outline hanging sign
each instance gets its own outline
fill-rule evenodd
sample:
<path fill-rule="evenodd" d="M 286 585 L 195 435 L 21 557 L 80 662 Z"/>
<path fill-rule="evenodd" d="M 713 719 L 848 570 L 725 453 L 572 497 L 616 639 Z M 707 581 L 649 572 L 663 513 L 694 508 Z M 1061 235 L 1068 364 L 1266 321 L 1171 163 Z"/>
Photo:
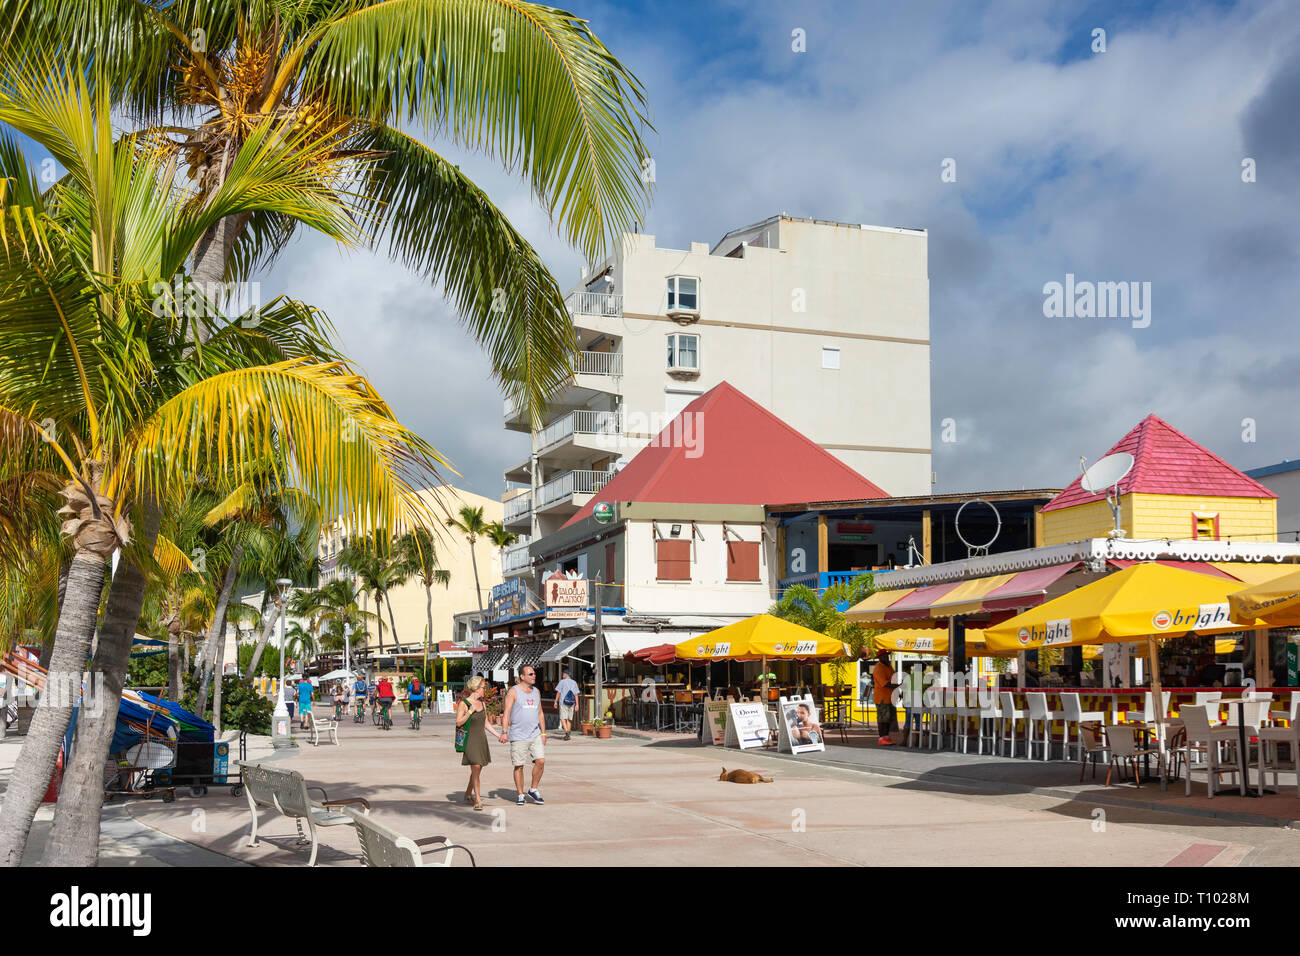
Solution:
<path fill-rule="evenodd" d="M 779 703 L 779 750 L 795 754 L 814 751 L 825 751 L 824 737 L 817 708 L 810 694 L 802 697 L 781 697 Z"/>
<path fill-rule="evenodd" d="M 760 702 L 734 702 L 728 704 L 728 717 L 725 728 L 725 746 L 742 749 L 750 749 L 764 746 L 769 736 L 769 730 L 766 707 Z"/>
<path fill-rule="evenodd" d="M 544 583 L 544 595 L 548 619 L 582 619 L 587 616 L 588 598 L 588 582 L 586 578 L 570 578 L 558 573 L 546 579 Z"/>

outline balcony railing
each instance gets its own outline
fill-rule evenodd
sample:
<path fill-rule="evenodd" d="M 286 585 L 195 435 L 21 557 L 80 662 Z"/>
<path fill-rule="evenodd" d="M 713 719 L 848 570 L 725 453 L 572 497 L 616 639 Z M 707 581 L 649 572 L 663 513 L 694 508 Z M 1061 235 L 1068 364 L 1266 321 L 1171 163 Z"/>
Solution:
<path fill-rule="evenodd" d="M 599 316 L 622 316 L 622 295 L 614 293 L 605 293 L 583 292 L 581 293 L 571 293 L 566 296 L 566 303 L 571 314 Z"/>
<path fill-rule="evenodd" d="M 575 366 L 575 373 L 583 375 L 599 375 L 617 377 L 621 377 L 623 373 L 623 354 L 619 352 L 580 351 Z"/>
<path fill-rule="evenodd" d="M 547 425 L 539 434 L 538 448 L 545 448 L 578 434 L 589 435 L 618 435 L 621 431 L 621 416 L 616 412 L 579 410 L 567 414 Z"/>
<path fill-rule="evenodd" d="M 529 552 L 529 541 L 524 541 L 504 549 L 502 560 L 503 572 L 507 573 L 524 570 L 531 566 L 531 558 Z"/>
<path fill-rule="evenodd" d="M 541 508 L 576 494 L 595 494 L 612 478 L 614 473 L 609 471 L 583 470 L 565 472 L 543 484 L 538 491 L 538 507 Z"/>
<path fill-rule="evenodd" d="M 507 522 L 529 515 L 532 510 L 532 493 L 528 492 L 506 500 L 504 507 L 504 517 Z"/>

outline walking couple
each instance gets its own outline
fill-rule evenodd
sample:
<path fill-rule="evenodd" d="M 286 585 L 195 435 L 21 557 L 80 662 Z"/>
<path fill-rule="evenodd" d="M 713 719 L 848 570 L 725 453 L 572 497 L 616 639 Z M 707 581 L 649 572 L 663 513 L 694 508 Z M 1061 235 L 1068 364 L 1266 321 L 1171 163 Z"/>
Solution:
<path fill-rule="evenodd" d="M 520 670 L 518 683 L 507 693 L 503 707 L 502 724 L 499 728 L 489 722 L 484 703 L 484 679 L 476 674 L 466 682 L 465 695 L 457 705 L 456 726 L 464 735 L 462 766 L 470 766 L 470 777 L 465 793 L 466 801 L 474 804 L 474 810 L 482 810 L 480 783 L 482 768 L 492 762 L 487 735 L 490 729 L 501 743 L 509 741 L 518 805 L 524 805 L 528 797 L 538 804 L 545 803 L 539 788 L 545 765 L 544 743 L 546 739 L 540 693 L 536 686 L 536 674 L 533 667 L 525 666 Z M 530 760 L 532 764 L 530 789 L 524 791 L 524 766 Z M 458 749 L 463 749 L 458 738 Z"/>

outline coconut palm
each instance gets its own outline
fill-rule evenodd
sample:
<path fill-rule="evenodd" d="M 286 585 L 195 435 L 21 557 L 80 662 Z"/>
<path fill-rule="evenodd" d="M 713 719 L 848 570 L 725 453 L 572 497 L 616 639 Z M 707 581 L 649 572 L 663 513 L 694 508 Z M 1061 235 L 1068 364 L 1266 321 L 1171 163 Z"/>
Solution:
<path fill-rule="evenodd" d="M 403 535 L 399 540 L 401 559 L 409 573 L 420 580 L 426 591 L 426 603 L 427 625 L 425 640 L 426 650 L 433 641 L 432 590 L 434 583 L 449 587 L 451 576 L 450 571 L 439 566 L 434 536 L 429 528 L 420 527 Z"/>
<path fill-rule="evenodd" d="M 490 356 L 497 379 L 538 420 L 547 397 L 568 377 L 575 354 L 570 322 L 559 289 L 534 250 L 474 183 L 414 132 L 486 154 L 525 179 L 566 238 L 593 261 L 603 256 L 611 238 L 641 222 L 652 179 L 641 131 L 648 127 L 643 87 L 578 16 L 544 5 L 494 0 L 320 0 L 308 4 L 291 0 L 183 0 L 165 5 L 131 0 L 0 0 L 0 50 L 58 50 L 63 57 L 96 63 L 118 97 L 115 105 L 174 154 L 204 198 L 221 189 L 235 157 L 268 117 L 295 128 L 314 130 L 334 144 L 331 156 L 357 165 L 342 195 L 358 221 L 374 224 L 368 241 L 442 287 Z M 233 210 L 209 225 L 195 251 L 194 277 L 204 284 L 245 278 L 283 249 L 303 219 L 286 210 Z"/>
<path fill-rule="evenodd" d="M 429 444 L 400 426 L 373 387 L 341 361 L 323 361 L 308 352 L 321 338 L 321 319 L 307 307 L 280 299 L 262 311 L 254 331 L 233 320 L 220 325 L 202 348 L 194 348 L 190 317 L 154 289 L 159 281 L 166 289 L 210 229 L 225 218 L 264 208 L 290 212 L 347 241 L 356 225 L 323 182 L 323 166 L 307 176 L 296 165 L 311 144 L 292 130 L 264 123 L 231 158 L 227 175 L 205 204 L 193 203 L 161 156 L 129 140 L 113 141 L 106 84 L 93 95 L 83 72 L 40 65 L 32 75 L 7 75 L 0 85 L 0 120 L 39 142 L 68 173 L 44 195 L 16 189 L 5 194 L 0 276 L 0 406 L 27 423 L 23 433 L 47 442 L 63 468 L 63 531 L 73 548 L 50 663 L 53 680 L 76 690 L 96 624 L 108 556 L 121 547 L 146 565 L 155 531 L 142 507 L 203 473 L 224 481 L 243 480 L 249 455 L 275 460 L 278 474 L 320 501 L 349 526 L 394 527 L 424 514 L 410 482 L 425 483 L 440 460 Z M 83 716 L 82 742 L 68 767 L 45 859 L 84 866 L 97 856 L 99 786 L 135 622 L 132 618 L 124 638 L 104 627 L 91 670 L 103 674 L 106 706 Z M 71 712 L 72 693 L 45 695 L 35 715 L 0 813 L 0 862 L 17 865 Z M 134 519 L 147 523 L 141 544 L 132 549 Z M 30 169 L 0 179 L 35 182 Z M 345 428 L 354 440 L 337 442 Z"/>
<path fill-rule="evenodd" d="M 833 659 L 830 663 L 836 683 L 843 683 L 846 664 L 859 659 L 864 647 L 870 648 L 871 631 L 863 626 L 846 618 L 843 611 L 864 599 L 874 591 L 872 576 L 867 574 L 834 584 L 819 592 L 805 585 L 796 585 L 786 590 L 768 613 L 843 642 L 849 648 L 849 657 Z"/>
<path fill-rule="evenodd" d="M 461 506 L 457 517 L 445 519 L 447 526 L 459 530 L 469 543 L 475 582 L 476 598 L 481 617 L 483 612 L 482 594 L 477 567 L 475 545 L 478 539 L 488 534 L 489 526 L 485 521 L 482 507 Z"/>

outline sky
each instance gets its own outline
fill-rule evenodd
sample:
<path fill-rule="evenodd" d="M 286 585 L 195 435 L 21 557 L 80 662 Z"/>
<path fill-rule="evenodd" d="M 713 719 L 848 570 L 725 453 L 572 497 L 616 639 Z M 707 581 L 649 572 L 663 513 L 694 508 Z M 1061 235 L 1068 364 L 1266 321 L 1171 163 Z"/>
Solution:
<path fill-rule="evenodd" d="M 570 6 L 645 84 L 652 111 L 656 193 L 644 227 L 663 246 L 683 248 L 777 213 L 929 230 L 933 466 L 939 492 L 1062 486 L 1152 411 L 1242 469 L 1300 457 L 1297 245 L 1300 233 L 1300 7 L 1292 0 L 1229 2 L 1043 3 L 1039 0 L 815 3 L 718 0 L 682 3 L 572 1 Z M 403 418 L 453 461 L 463 486 L 492 497 L 503 491 L 502 470 L 527 457 L 527 437 L 502 429 L 502 398 L 485 359 L 434 287 L 379 255 L 341 251 L 323 239 L 298 238 L 263 280 L 264 299 L 284 291 L 322 307 L 337 325 L 343 345 Z M 577 282 L 583 262 L 563 241 L 518 176 L 436 141 L 482 187 L 540 251 L 563 289 Z M 1076 281 L 1150 283 L 1147 319 L 1045 316 L 1045 286 Z M 871 444 L 870 416 L 863 416 L 861 444 Z"/>

